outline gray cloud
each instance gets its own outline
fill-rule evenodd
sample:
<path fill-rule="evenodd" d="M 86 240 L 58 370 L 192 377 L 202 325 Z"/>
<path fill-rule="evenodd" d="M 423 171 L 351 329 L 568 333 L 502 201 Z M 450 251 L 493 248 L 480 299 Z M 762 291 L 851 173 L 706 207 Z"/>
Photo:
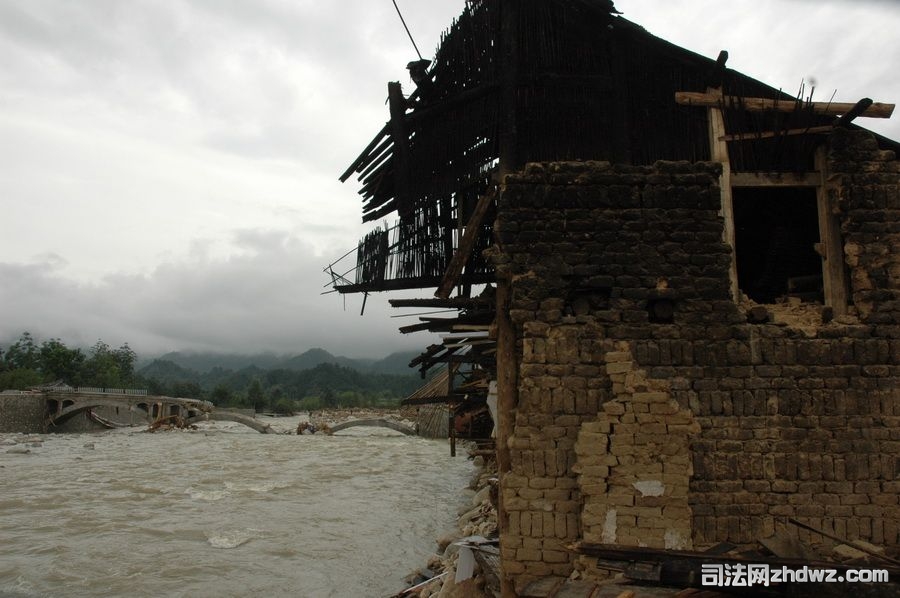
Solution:
<path fill-rule="evenodd" d="M 26 329 L 43 339 L 58 336 L 75 345 L 88 345 L 100 337 L 113 346 L 127 342 L 140 353 L 150 354 L 176 349 L 191 349 L 230 352 L 262 350 L 290 353 L 316 346 L 351 356 L 380 356 L 393 349 L 418 347 L 424 340 L 399 336 L 384 296 L 369 298 L 365 317 L 359 315 L 360 297 L 351 296 L 347 312 L 339 295 L 319 295 L 328 279 L 321 270 L 325 258 L 314 253 L 308 244 L 284 231 L 238 230 L 232 234 L 240 252 L 227 259 L 211 259 L 201 251 L 183 261 L 163 264 L 147 275 L 113 274 L 94 284 L 79 284 L 64 277 L 56 265 L 56 258 L 25 264 L 0 263 L 0 302 L 4 307 L 4 316 L 0 322 L 0 342 L 10 341 Z"/>

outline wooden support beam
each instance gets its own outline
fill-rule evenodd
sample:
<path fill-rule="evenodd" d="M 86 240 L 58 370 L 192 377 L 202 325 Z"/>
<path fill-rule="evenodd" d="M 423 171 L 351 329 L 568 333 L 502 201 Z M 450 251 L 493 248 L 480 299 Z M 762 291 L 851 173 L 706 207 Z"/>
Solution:
<path fill-rule="evenodd" d="M 821 172 L 815 172 L 791 173 L 785 172 L 765 173 L 745 172 L 731 172 L 731 184 L 732 188 L 744 187 L 818 187 L 821 183 Z"/>
<path fill-rule="evenodd" d="M 778 138 L 786 136 L 791 136 L 811 134 L 821 134 L 833 132 L 835 126 L 831 125 L 820 126 L 792 129 L 781 131 L 769 131 L 757 133 L 743 133 L 724 135 L 721 140 L 726 141 L 749 141 L 772 138 Z"/>
<path fill-rule="evenodd" d="M 793 112 L 798 109 L 798 101 L 789 99 L 775 99 L 732 96 L 722 96 L 720 92 L 675 92 L 675 100 L 677 104 L 711 108 L 734 108 L 754 112 L 759 111 L 774 110 L 784 112 Z M 802 104 L 802 108 L 811 107 L 814 113 L 837 116 L 850 113 L 857 104 L 849 103 L 810 102 Z M 859 116 L 875 118 L 890 118 L 896 105 L 874 102 Z"/>
<path fill-rule="evenodd" d="M 482 222 L 493 200 L 493 194 L 489 192 L 480 197 L 472 215 L 459 242 L 459 246 L 453 256 L 441 282 L 435 294 L 437 298 L 447 299 L 459 279 L 472 251 L 480 231 Z"/>
<path fill-rule="evenodd" d="M 833 207 L 837 199 L 837 185 L 828 175 L 827 149 L 823 146 L 817 150 L 815 158 L 816 166 L 819 172 L 819 185 L 817 189 L 818 216 L 820 233 L 820 241 L 824 247 L 824 251 L 822 268 L 824 297 L 825 305 L 832 308 L 834 315 L 841 315 L 847 313 L 848 291 L 845 269 L 843 246 L 839 219 Z"/>

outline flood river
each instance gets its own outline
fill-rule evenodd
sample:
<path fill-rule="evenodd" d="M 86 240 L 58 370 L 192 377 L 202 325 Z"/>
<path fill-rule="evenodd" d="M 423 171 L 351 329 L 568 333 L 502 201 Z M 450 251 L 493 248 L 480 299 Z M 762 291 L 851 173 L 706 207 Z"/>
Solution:
<path fill-rule="evenodd" d="M 20 435 L 0 435 L 0 530 L 0 597 L 53 596 L 242 596 L 285 596 L 310 597 L 385 596 L 402 588 L 402 577 L 420 565 L 435 548 L 434 539 L 451 529 L 473 466 L 463 457 L 450 458 L 447 442 L 401 436 L 387 430 L 355 428 L 334 436 L 263 435 L 235 424 L 207 424 L 199 431 L 149 434 L 133 429 L 90 434 L 40 435 L 41 446 L 25 446 Z"/>

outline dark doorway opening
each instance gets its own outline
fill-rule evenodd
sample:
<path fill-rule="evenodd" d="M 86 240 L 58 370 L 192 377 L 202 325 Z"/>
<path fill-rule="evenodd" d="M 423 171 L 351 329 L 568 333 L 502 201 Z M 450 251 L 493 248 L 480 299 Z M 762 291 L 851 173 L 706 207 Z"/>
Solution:
<path fill-rule="evenodd" d="M 822 260 L 815 247 L 819 240 L 819 228 L 816 189 L 811 187 L 733 188 L 733 202 L 738 283 L 740 290 L 757 303 L 773 303 L 788 297 L 795 297 L 806 302 L 824 302 Z"/>

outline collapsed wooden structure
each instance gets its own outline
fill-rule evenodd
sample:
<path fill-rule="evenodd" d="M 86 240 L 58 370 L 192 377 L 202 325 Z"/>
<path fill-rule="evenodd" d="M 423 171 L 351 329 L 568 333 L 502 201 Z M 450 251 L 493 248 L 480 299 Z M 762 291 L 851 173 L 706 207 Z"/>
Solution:
<path fill-rule="evenodd" d="M 545 574 L 568 575 L 576 559 L 562 555 L 561 542 L 604 533 L 585 505 L 579 515 L 565 514 L 575 497 L 589 504 L 586 476 L 572 467 L 598 448 L 576 450 L 574 438 L 612 438 L 605 417 L 627 428 L 646 401 L 673 418 L 652 425 L 677 431 L 678 451 L 721 437 L 722 395 L 736 402 L 747 387 L 767 390 L 746 399 L 747 415 L 783 415 L 765 411 L 781 391 L 759 379 L 791 367 L 805 348 L 762 359 L 754 334 L 781 335 L 776 329 L 758 332 L 772 323 L 774 305 L 816 305 L 820 325 L 836 318 L 863 318 L 830 335 L 863 338 L 887 349 L 870 360 L 887 389 L 896 381 L 893 315 L 868 316 L 900 294 L 890 255 L 894 226 L 866 223 L 864 193 L 877 193 L 879 206 L 893 206 L 894 155 L 900 144 L 859 129 L 856 117 L 890 117 L 894 106 L 866 99 L 851 104 L 813 101 L 813 89 L 788 94 L 726 67 L 727 52 L 712 59 L 668 43 L 619 15 L 609 0 L 471 0 L 446 33 L 431 64 L 410 63 L 415 89 L 407 98 L 399 83 L 389 83 L 390 119 L 340 178 L 361 183 L 363 218 L 368 223 L 396 214 L 397 222 L 374 228 L 348 257 L 356 263 L 327 266 L 335 291 L 353 293 L 435 288 L 434 298 L 391 300 L 395 308 L 455 310 L 454 316 L 423 314 L 405 333 L 428 331 L 445 335 L 409 364 L 424 373 L 445 364 L 451 374 L 445 390 L 411 398 L 411 404 L 450 403 L 452 410 L 482 409 L 496 380 L 497 455 L 504 494 L 516 508 L 500 506 L 506 590 Z M 672 512 L 684 513 L 694 542 L 747 535 L 737 524 L 730 532 L 714 512 L 700 532 L 702 508 L 692 514 L 682 495 Z M 548 498 L 535 510 L 518 492 L 521 477 L 536 476 L 569 498 Z M 849 255 L 845 242 L 865 243 L 873 233 L 886 245 L 877 264 Z M 697 495 L 723 485 L 722 473 L 678 473 Z M 716 351 L 702 349 L 710 326 L 725 322 Z M 847 377 L 852 388 L 861 374 L 863 349 L 847 358 L 858 366 Z M 552 421 L 559 438 L 543 438 L 533 421 Z M 826 387 L 818 379 L 798 391 L 810 401 L 810 389 Z M 832 344 L 814 348 L 828 366 Z M 604 494 L 604 516 L 617 513 Z M 813 378 L 823 375 L 812 366 L 801 374 Z"/>

